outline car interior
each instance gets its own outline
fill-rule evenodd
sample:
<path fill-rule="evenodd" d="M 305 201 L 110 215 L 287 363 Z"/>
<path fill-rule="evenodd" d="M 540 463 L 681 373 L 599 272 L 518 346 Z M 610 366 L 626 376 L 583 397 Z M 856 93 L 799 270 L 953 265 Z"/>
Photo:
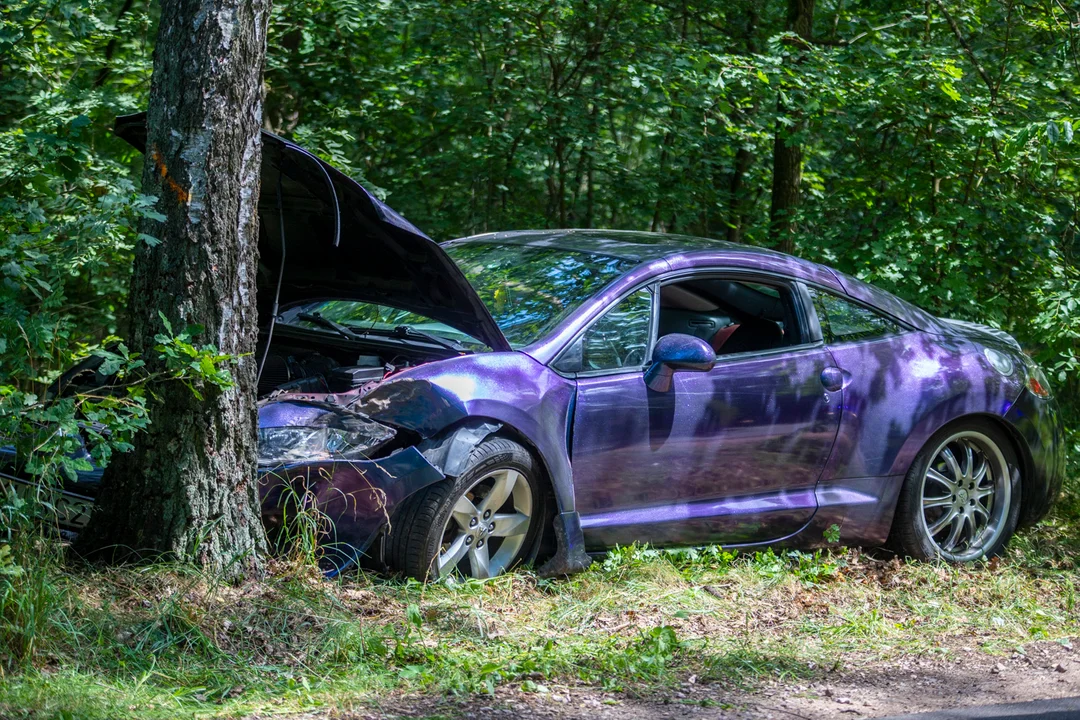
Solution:
<path fill-rule="evenodd" d="M 792 290 L 786 286 L 719 278 L 702 278 L 661 286 L 658 336 L 673 333 L 690 334 L 709 343 L 718 356 L 747 352 L 764 351 L 802 344 Z"/>

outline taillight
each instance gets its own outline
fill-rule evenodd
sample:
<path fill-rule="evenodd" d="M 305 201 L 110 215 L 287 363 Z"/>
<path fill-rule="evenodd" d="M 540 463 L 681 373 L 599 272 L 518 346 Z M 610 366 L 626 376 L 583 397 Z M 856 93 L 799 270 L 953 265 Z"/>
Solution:
<path fill-rule="evenodd" d="M 1030 391 L 1037 396 L 1043 398 L 1049 398 L 1051 393 L 1049 384 L 1045 375 L 1041 369 L 1033 362 L 1027 362 L 1027 384 Z"/>

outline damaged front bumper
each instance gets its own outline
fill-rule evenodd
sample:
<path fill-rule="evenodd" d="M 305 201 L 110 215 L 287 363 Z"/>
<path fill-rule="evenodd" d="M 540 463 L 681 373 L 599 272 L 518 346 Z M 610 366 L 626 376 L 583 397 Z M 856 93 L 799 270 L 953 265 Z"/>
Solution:
<path fill-rule="evenodd" d="M 322 553 L 321 566 L 328 577 L 333 577 L 354 564 L 368 550 L 384 528 L 390 525 L 395 509 L 407 497 L 445 477 L 414 447 L 407 447 L 380 459 L 353 461 L 329 461 L 260 468 L 259 482 L 263 521 L 272 539 L 281 542 L 295 540 L 300 527 L 312 528 L 317 534 Z M 301 514 L 314 522 L 297 523 Z"/>

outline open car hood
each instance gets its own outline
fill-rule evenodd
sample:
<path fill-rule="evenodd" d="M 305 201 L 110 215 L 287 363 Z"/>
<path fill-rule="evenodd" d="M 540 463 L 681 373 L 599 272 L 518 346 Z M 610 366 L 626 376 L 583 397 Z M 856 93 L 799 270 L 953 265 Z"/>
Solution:
<path fill-rule="evenodd" d="M 454 327 L 498 350 L 511 349 L 489 312 L 457 266 L 438 244 L 344 173 L 291 142 L 263 130 L 263 148 L 259 210 L 259 292 L 260 314 L 268 312 L 281 271 L 280 306 L 321 299 L 346 299 L 370 302 L 411 311 Z M 146 149 L 146 112 L 116 118 L 114 133 L 142 152 Z"/>

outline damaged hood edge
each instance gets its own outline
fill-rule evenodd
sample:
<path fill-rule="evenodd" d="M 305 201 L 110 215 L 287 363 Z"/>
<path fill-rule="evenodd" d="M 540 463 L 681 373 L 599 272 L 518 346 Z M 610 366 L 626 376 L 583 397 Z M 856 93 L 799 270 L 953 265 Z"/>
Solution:
<path fill-rule="evenodd" d="M 312 237 L 309 224 L 299 210 L 290 218 L 291 209 L 283 207 L 286 241 L 292 249 L 278 264 L 282 268 L 281 307 L 328 298 L 368 302 L 403 309 L 442 322 L 480 340 L 496 351 L 510 351 L 510 346 L 488 310 L 455 263 L 438 244 L 353 179 L 296 144 L 263 130 L 262 190 L 260 194 L 260 222 L 267 230 L 259 236 L 259 253 L 270 264 L 282 255 L 276 189 L 265 185 L 267 176 L 284 176 L 319 202 L 316 214 L 334 230 Z M 146 112 L 116 118 L 114 133 L 143 153 L 147 142 Z M 312 202 L 302 209 L 310 216 Z"/>

